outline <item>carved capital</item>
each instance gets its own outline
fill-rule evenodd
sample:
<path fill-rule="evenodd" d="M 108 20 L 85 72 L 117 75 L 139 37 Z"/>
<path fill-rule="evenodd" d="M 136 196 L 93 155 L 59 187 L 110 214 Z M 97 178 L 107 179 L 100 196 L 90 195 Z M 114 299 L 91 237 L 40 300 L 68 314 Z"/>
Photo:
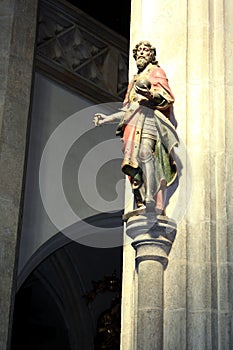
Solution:
<path fill-rule="evenodd" d="M 176 235 L 176 222 L 173 220 L 165 216 L 157 216 L 153 213 L 143 213 L 145 214 L 130 217 L 127 221 L 126 226 L 126 234 L 133 239 L 132 245 L 136 251 L 136 258 L 135 256 L 137 266 L 141 261 L 150 260 L 158 261 L 162 264 L 164 269 L 165 269 L 168 263 L 168 256 L 170 252 L 172 245 Z"/>

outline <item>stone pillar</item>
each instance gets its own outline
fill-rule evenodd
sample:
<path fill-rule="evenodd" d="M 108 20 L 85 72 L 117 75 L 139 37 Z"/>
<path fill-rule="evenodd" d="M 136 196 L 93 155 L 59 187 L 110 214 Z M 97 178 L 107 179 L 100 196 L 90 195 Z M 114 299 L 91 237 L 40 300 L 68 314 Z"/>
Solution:
<path fill-rule="evenodd" d="M 136 330 L 135 335 L 136 340 L 135 349 L 140 350 L 159 350 L 163 349 L 163 314 L 164 304 L 163 299 L 164 295 L 163 290 L 164 271 L 167 266 L 169 253 L 176 234 L 176 223 L 166 217 L 156 217 L 154 213 L 143 213 L 140 215 L 131 217 L 127 220 L 126 229 L 126 234 L 133 239 L 132 244 L 136 252 L 135 261 L 136 261 L 137 279 L 138 283 L 137 288 L 136 318 L 134 326 Z"/>
<path fill-rule="evenodd" d="M 21 212 L 21 198 L 23 179 L 26 139 L 31 87 L 35 37 L 37 17 L 37 0 L 11 0 L 9 1 L 1 1 L 0 18 L 1 23 L 0 40 L 0 282 L 0 348 L 4 350 L 10 347 L 10 338 L 15 286 L 16 282 L 15 278 L 17 265 L 18 243 L 18 227 L 22 213 Z"/>
<path fill-rule="evenodd" d="M 177 131 L 185 148 L 183 155 L 178 151 L 182 167 L 179 186 L 168 207 L 167 214 L 177 221 L 177 236 L 169 256 L 169 263 L 164 275 L 164 350 L 186 350 L 190 349 L 201 350 L 223 349 L 230 350 L 233 342 L 233 325 L 232 316 L 233 294 L 233 242 L 232 238 L 233 216 L 233 192 L 232 171 L 233 149 L 233 112 L 232 108 L 233 92 L 233 77 L 232 62 L 233 50 L 231 16 L 233 12 L 233 2 L 220 0 L 180 0 L 176 1 L 144 0 L 132 0 L 131 23 L 131 50 L 140 39 L 150 40 L 157 47 L 157 58 L 162 68 L 166 71 L 170 84 L 175 96 L 174 113 L 178 123 Z M 134 350 L 134 338 L 127 342 L 124 330 L 122 334 L 122 344 L 127 344 L 124 350 Z M 135 272 L 131 270 L 126 273 L 128 280 L 137 282 Z M 135 299 L 131 298 L 129 313 L 133 314 L 136 304 Z M 135 71 L 135 63 L 131 56 L 130 69 L 130 78 Z M 123 294 L 126 283 L 123 271 Z M 125 255 L 125 266 L 131 266 Z M 131 295 L 135 294 L 133 287 L 131 287 Z M 177 214 L 183 210 L 183 216 Z M 121 325 L 124 329 L 124 317 Z M 127 244 L 126 251 L 131 249 Z M 124 309 L 123 316 L 128 312 Z M 130 286 L 127 291 L 129 295 Z"/>

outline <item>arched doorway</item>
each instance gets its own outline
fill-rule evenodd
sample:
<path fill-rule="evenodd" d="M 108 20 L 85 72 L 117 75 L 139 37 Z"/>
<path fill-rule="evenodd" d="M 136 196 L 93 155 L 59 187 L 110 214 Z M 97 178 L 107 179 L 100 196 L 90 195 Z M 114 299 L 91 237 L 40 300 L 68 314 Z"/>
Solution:
<path fill-rule="evenodd" d="M 48 242 L 43 251 L 39 250 L 29 263 L 34 268 L 27 277 L 24 272 L 16 297 L 13 325 L 12 350 L 18 349 L 20 344 L 24 349 L 46 350 L 59 349 L 73 350 L 80 349 L 99 349 L 96 340 L 98 336 L 98 327 L 102 315 L 112 307 L 117 294 L 121 288 L 121 271 L 122 247 L 108 248 L 93 248 L 71 241 L 56 249 L 43 260 L 42 256 L 48 254 L 48 247 L 54 247 L 61 242 L 59 235 L 53 238 L 54 243 Z M 118 288 L 107 287 L 106 280 L 112 283 L 111 276 L 117 276 Z M 26 272 L 30 271 L 30 267 L 26 267 Z M 103 336 L 100 342 L 105 342 Z M 35 268 L 35 261 L 39 262 Z M 120 333 L 114 336 L 119 337 Z"/>

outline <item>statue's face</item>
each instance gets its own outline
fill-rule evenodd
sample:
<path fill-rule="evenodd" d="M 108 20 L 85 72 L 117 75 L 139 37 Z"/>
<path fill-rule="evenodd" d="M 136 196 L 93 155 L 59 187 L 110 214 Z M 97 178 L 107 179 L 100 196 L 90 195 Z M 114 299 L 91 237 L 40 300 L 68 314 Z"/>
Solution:
<path fill-rule="evenodd" d="M 151 60 L 152 56 L 151 57 L 151 52 L 149 47 L 144 45 L 145 44 L 142 44 L 138 47 L 137 51 L 137 55 L 136 62 L 138 68 L 142 70 L 146 67 Z"/>

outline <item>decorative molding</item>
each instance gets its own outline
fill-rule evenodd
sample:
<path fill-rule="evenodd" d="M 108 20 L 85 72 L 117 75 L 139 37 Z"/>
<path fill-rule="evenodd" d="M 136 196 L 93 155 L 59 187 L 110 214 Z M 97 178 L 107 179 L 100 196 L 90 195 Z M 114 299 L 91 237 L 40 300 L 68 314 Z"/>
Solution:
<path fill-rule="evenodd" d="M 41 0 L 39 10 L 38 29 L 36 53 L 36 69 L 52 79 L 62 84 L 89 99 L 95 102 L 101 102 L 122 101 L 126 91 L 128 80 L 128 43 L 126 39 L 95 20 L 80 10 L 62 0 Z"/>

